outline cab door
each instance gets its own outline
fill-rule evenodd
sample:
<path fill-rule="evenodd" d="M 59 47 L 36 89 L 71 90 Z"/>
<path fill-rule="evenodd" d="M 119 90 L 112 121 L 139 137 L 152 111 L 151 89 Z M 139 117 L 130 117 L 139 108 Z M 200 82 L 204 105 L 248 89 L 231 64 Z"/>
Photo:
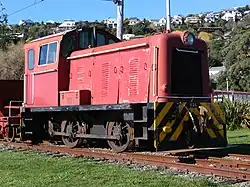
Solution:
<path fill-rule="evenodd" d="M 24 79 L 25 85 L 25 96 L 24 100 L 27 106 L 32 107 L 38 107 L 57 106 L 58 104 L 58 53 L 59 49 L 58 44 L 60 42 L 53 40 L 55 41 L 50 41 L 36 44 L 33 49 L 28 49 L 26 56 L 27 58 L 25 75 Z M 39 45 L 38 48 L 35 46 Z"/>
<path fill-rule="evenodd" d="M 37 106 L 41 106 L 45 107 L 52 106 L 58 106 L 58 52 L 58 41 L 53 41 L 40 45 L 38 65 L 35 68 L 35 70 L 32 75 L 34 84 L 32 85 L 33 93 L 33 97 L 34 105 Z"/>

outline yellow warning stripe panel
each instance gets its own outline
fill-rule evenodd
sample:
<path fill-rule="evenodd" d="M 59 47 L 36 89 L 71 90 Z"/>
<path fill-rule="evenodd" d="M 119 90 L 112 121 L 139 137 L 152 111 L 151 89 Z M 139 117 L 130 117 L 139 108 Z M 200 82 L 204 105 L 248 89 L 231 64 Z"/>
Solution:
<path fill-rule="evenodd" d="M 208 134 L 212 139 L 217 138 L 216 134 L 214 133 L 213 129 L 205 128 L 208 130 L 206 130 Z M 199 112 L 198 108 L 193 108 L 189 110 L 192 111 L 196 116 L 200 116 L 200 112 Z"/>
<path fill-rule="evenodd" d="M 213 113 L 211 109 L 208 105 L 207 103 L 202 103 L 200 104 L 208 110 L 208 115 L 212 117 L 212 118 L 215 123 L 214 123 L 218 129 L 223 129 L 223 125 L 220 124 L 217 119 Z"/>
<path fill-rule="evenodd" d="M 173 105 L 175 103 L 171 102 L 167 102 L 164 107 L 160 112 L 159 114 L 155 114 L 154 125 L 154 130 L 156 131 L 158 126 L 162 123 L 163 118 L 166 116 Z M 159 140 L 154 139 L 154 146 L 157 147 L 159 143 L 163 141 L 166 137 L 167 134 L 171 132 L 164 132 L 163 129 L 159 129 Z M 163 126 L 163 128 L 167 126 L 169 126 L 170 129 L 172 129 L 172 127 L 174 124 L 176 120 L 172 120 L 172 122 L 167 122 L 167 124 Z M 183 106 L 187 104 L 185 102 L 183 105 L 179 105 L 178 107 L 180 114 L 184 108 L 185 107 Z M 155 103 L 154 106 L 154 110 L 156 111 L 157 106 L 161 103 Z"/>
<path fill-rule="evenodd" d="M 202 103 L 200 104 L 208 110 L 208 115 L 211 116 L 214 122 L 214 124 L 217 128 L 221 136 L 224 137 L 224 131 L 222 131 L 223 127 L 224 126 L 220 124 L 217 119 L 212 112 L 210 107 L 209 107 L 207 103 Z"/>
<path fill-rule="evenodd" d="M 156 102 L 158 103 L 154 103 L 154 131 L 156 131 L 158 126 L 162 123 L 163 118 L 166 116 L 173 105 L 173 102 L 162 103 Z M 163 108 L 159 113 L 160 114 L 156 114 L 156 111 L 157 107 L 161 104 L 165 104 Z M 159 143 L 159 140 L 157 140 L 157 137 L 154 141 L 154 147 L 157 148 Z"/>
<path fill-rule="evenodd" d="M 218 131 L 222 137 L 226 136 L 224 135 L 224 131 L 223 128 L 220 128 Z"/>
<path fill-rule="evenodd" d="M 212 129 L 207 128 L 206 131 L 207 129 L 207 133 L 208 133 L 210 137 L 214 139 L 215 138 L 217 138 L 216 134 L 214 133 Z"/>
<path fill-rule="evenodd" d="M 154 120 L 154 124 L 156 124 L 155 129 L 160 125 L 164 117 L 166 116 L 173 104 L 174 103 L 168 102 L 170 103 L 166 103 L 164 107 L 160 112 L 158 116 L 157 114 L 157 116 Z M 156 111 L 156 108 L 155 109 Z"/>
<path fill-rule="evenodd" d="M 181 133 L 183 129 L 183 123 L 186 119 L 187 121 L 189 117 L 188 112 L 186 112 L 182 120 L 173 134 L 170 139 L 170 140 L 174 141 L 172 140 L 177 140 Z M 179 105 L 179 113 L 183 113 L 182 112 L 186 104 L 186 103 L 186 102 L 182 104 L 184 105 Z"/>
<path fill-rule="evenodd" d="M 197 109 L 199 108 L 191 108 L 190 111 L 192 112 L 197 116 L 201 115 L 200 114 L 199 110 Z"/>
<path fill-rule="evenodd" d="M 158 105 L 158 103 L 154 103 L 154 116 L 155 114 L 155 112 Z M 157 122 L 158 121 L 154 120 L 154 130 L 157 129 Z M 155 116 L 153 117 L 155 118 Z"/>
<path fill-rule="evenodd" d="M 164 132 L 163 129 L 160 133 L 159 138 L 159 142 L 161 142 L 165 139 L 166 135 L 170 132 Z M 173 126 L 176 120 L 172 120 L 172 121 L 167 123 L 166 126 L 168 126 L 172 131 L 172 126 Z"/>
<path fill-rule="evenodd" d="M 188 103 L 185 102 L 181 105 L 179 105 L 179 113 L 181 113 L 186 105 Z"/>
<path fill-rule="evenodd" d="M 154 140 L 154 147 L 157 148 L 159 143 L 157 145 L 157 140 Z"/>
<path fill-rule="evenodd" d="M 216 111 L 218 113 L 224 124 L 226 123 L 225 117 L 223 112 L 218 103 L 216 103 L 212 102 L 212 106 Z"/>
<path fill-rule="evenodd" d="M 187 111 L 186 114 L 185 114 L 183 119 L 182 120 L 173 134 L 170 139 L 172 141 L 173 141 L 177 140 L 181 133 L 183 129 L 183 124 L 186 118 L 188 118 L 189 115 Z"/>

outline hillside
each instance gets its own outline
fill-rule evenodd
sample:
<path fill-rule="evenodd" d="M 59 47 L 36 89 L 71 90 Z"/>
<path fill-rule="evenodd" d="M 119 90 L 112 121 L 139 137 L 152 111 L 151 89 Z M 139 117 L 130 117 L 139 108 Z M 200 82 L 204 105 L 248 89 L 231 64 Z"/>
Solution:
<path fill-rule="evenodd" d="M 230 89 L 237 91 L 250 91 L 250 62 L 249 58 L 250 36 L 250 23 L 249 6 L 241 7 L 234 11 L 242 14 L 235 15 L 235 19 L 225 20 L 223 17 L 227 12 L 223 16 L 223 12 L 217 13 L 210 13 L 199 15 L 189 15 L 186 17 L 181 17 L 181 21 L 177 22 L 176 21 L 178 17 L 172 17 L 172 30 L 188 30 L 192 32 L 198 37 L 206 41 L 209 51 L 209 67 L 225 66 L 226 71 L 221 73 L 217 79 L 212 81 L 217 82 L 217 89 L 226 89 L 226 80 L 228 80 Z M 0 78 L 17 79 L 22 78 L 22 73 L 18 72 L 23 70 L 24 59 L 22 47 L 24 43 L 34 39 L 58 32 L 68 29 L 60 26 L 62 24 L 54 22 L 49 22 L 33 23 L 32 21 L 26 22 L 24 21 L 20 24 L 9 25 L 7 21 L 7 17 L 3 14 L 0 27 L 0 46 L 1 50 L 0 57 Z M 163 24 L 156 24 L 154 20 L 140 20 L 133 18 L 134 21 L 131 25 L 131 19 L 125 19 L 124 24 L 124 33 L 130 36 L 146 36 L 165 31 L 164 19 L 161 20 Z M 83 21 L 77 22 L 72 26 L 73 28 L 92 27 L 94 26 L 102 28 L 114 34 L 116 33 L 116 29 L 111 27 L 105 19 L 103 22 L 93 22 Z M 211 14 L 217 18 L 211 21 L 207 19 Z M 200 17 L 198 22 L 194 22 L 194 18 Z"/>

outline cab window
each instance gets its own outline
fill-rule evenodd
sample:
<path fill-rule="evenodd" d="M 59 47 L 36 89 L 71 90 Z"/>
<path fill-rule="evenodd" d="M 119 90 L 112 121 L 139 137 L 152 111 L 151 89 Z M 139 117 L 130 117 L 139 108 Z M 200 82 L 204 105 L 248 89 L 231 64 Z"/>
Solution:
<path fill-rule="evenodd" d="M 48 55 L 48 57 L 47 64 L 51 64 L 56 62 L 57 47 L 57 43 L 51 43 L 53 44 L 49 44 Z"/>
<path fill-rule="evenodd" d="M 67 57 L 70 53 L 76 50 L 76 39 L 75 35 L 68 35 L 70 36 L 65 36 L 62 42 L 61 48 L 61 52 L 63 57 Z"/>
<path fill-rule="evenodd" d="M 57 42 L 53 42 L 53 43 L 42 45 L 40 48 L 39 61 L 39 65 L 51 64 L 56 62 L 57 52 Z"/>
<path fill-rule="evenodd" d="M 105 45 L 105 36 L 103 34 L 97 33 L 97 46 L 101 46 Z"/>
<path fill-rule="evenodd" d="M 94 44 L 94 39 L 93 32 L 83 31 L 79 33 L 79 45 L 80 49 L 85 49 L 89 47 L 90 46 L 92 46 L 93 48 Z"/>
<path fill-rule="evenodd" d="M 28 68 L 29 70 L 33 70 L 34 68 L 34 60 L 35 62 L 34 55 L 34 50 L 32 49 L 31 48 L 28 52 Z"/>
<path fill-rule="evenodd" d="M 108 45 L 109 44 L 117 43 L 112 39 L 109 39 L 108 41 Z"/>

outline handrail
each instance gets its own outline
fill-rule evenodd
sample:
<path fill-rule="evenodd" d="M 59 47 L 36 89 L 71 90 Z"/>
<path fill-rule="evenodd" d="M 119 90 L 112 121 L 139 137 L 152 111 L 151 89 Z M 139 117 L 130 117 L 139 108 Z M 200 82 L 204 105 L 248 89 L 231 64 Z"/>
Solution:
<path fill-rule="evenodd" d="M 66 58 L 68 59 L 66 60 L 73 60 L 81 58 L 89 57 L 92 56 L 105 54 L 109 53 L 122 51 L 124 50 L 135 49 L 133 48 L 147 47 L 148 45 L 148 43 L 143 43 L 139 44 L 136 44 L 128 46 L 121 47 L 110 49 L 105 50 L 101 51 L 98 51 L 85 54 L 78 55 Z"/>
<path fill-rule="evenodd" d="M 201 97 L 191 96 L 187 97 L 179 96 L 157 96 L 156 100 L 157 98 L 157 100 L 160 99 L 211 99 L 211 97 Z"/>
<path fill-rule="evenodd" d="M 10 102 L 9 107 L 10 105 L 9 112 L 9 117 L 16 117 L 11 115 L 11 111 L 12 107 L 11 109 L 12 103 L 21 103 L 22 106 L 23 101 L 10 101 L 9 104 Z M 22 107 L 21 105 L 20 108 Z"/>

